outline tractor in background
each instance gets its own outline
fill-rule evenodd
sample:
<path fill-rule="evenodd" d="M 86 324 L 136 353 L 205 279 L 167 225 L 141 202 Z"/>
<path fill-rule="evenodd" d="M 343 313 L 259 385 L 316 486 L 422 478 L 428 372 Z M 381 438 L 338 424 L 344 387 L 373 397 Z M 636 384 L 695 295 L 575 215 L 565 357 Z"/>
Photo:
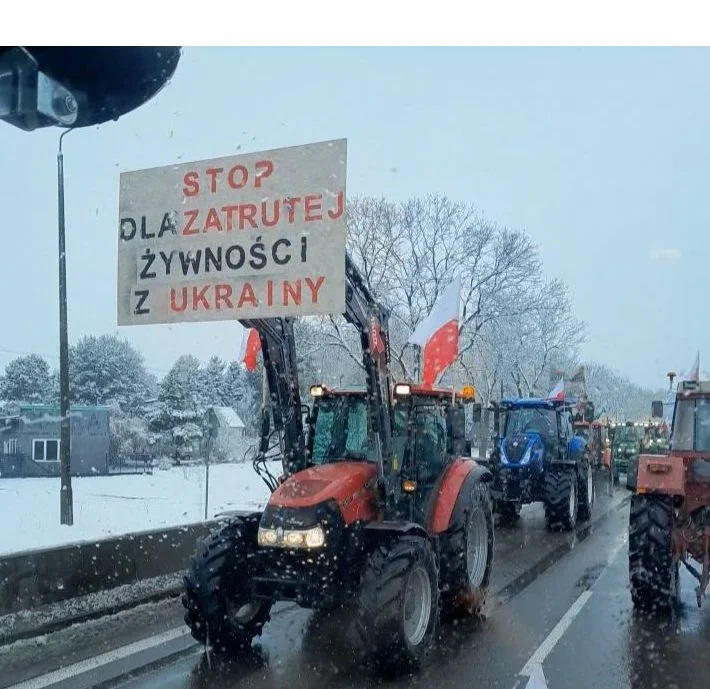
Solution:
<path fill-rule="evenodd" d="M 700 607 L 710 578 L 710 381 L 680 381 L 676 390 L 669 451 L 662 455 L 641 453 L 636 467 L 629 468 L 628 485 L 632 492 L 629 521 L 629 573 L 633 605 L 640 609 L 672 609 L 679 598 L 679 570 L 681 563 L 699 583 L 696 589 L 697 602 Z M 653 417 L 662 417 L 663 402 L 653 402 Z"/>
<path fill-rule="evenodd" d="M 497 438 L 488 465 L 493 475 L 491 494 L 494 500 L 494 511 L 506 520 L 513 521 L 518 518 L 523 504 L 539 502 L 544 503 L 547 528 L 573 529 L 579 519 L 590 520 L 595 497 L 594 478 L 584 438 L 576 433 L 573 426 L 573 406 L 563 401 L 529 398 L 511 400 L 503 400 L 500 405 L 494 405 L 494 422 Z"/>

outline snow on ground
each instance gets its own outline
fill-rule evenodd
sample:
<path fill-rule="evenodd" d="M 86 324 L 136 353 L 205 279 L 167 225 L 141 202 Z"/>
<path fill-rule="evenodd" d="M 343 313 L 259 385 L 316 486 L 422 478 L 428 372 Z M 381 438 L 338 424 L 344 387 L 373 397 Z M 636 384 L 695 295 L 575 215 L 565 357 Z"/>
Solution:
<path fill-rule="evenodd" d="M 205 466 L 188 466 L 155 471 L 149 474 L 72 478 L 74 505 L 74 526 L 59 525 L 59 478 L 0 479 L 0 555 L 20 551 L 99 539 L 118 535 L 198 522 L 204 520 L 205 490 Z M 268 499 L 269 490 L 253 469 L 251 463 L 241 464 L 222 464 L 210 466 L 208 517 L 225 510 L 262 508 Z M 280 464 L 275 463 L 270 468 L 277 476 L 280 472 Z"/>

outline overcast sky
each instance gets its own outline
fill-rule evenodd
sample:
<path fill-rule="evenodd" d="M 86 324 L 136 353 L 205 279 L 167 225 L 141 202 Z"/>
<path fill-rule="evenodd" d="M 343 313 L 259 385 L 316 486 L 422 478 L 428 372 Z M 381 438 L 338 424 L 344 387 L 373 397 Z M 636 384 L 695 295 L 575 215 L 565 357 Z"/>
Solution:
<path fill-rule="evenodd" d="M 384 195 L 395 200 L 433 192 L 476 203 L 490 218 L 511 227 L 526 229 L 540 246 L 547 274 L 568 281 L 577 316 L 589 323 L 589 337 L 583 356 L 604 362 L 642 384 L 659 388 L 668 369 L 689 369 L 697 349 L 710 358 L 710 325 L 703 279 L 710 248 L 710 139 L 707 125 L 710 108 L 710 50 L 627 49 L 329 50 L 185 49 L 174 80 L 152 102 L 119 121 L 65 136 L 70 341 L 89 333 L 119 332 L 142 350 L 151 371 L 161 376 L 181 353 L 236 358 L 242 330 L 235 322 L 120 328 L 116 327 L 116 270 L 119 172 L 336 138 L 348 138 L 348 195 Z M 27 134 L 5 125 L 0 126 L 0 196 L 2 203 L 0 366 L 21 353 L 38 352 L 57 365 L 56 164 L 57 130 Z"/>

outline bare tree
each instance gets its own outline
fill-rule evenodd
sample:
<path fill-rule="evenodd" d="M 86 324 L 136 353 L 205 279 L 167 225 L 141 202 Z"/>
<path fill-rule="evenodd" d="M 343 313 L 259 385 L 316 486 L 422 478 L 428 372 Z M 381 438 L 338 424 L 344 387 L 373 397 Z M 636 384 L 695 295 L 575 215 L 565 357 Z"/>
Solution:
<path fill-rule="evenodd" d="M 576 359 L 579 347 L 585 339 L 585 324 L 573 315 L 566 285 L 557 280 L 552 280 L 533 292 L 526 317 L 518 323 L 517 332 L 513 332 L 509 339 L 510 355 L 512 360 L 509 374 L 518 396 L 533 396 L 543 394 L 548 384 L 548 374 L 552 364 Z"/>
<path fill-rule="evenodd" d="M 431 309 L 441 293 L 456 276 L 461 277 L 464 308 L 460 324 L 462 355 L 475 344 L 476 336 L 487 323 L 507 314 L 515 315 L 510 306 L 516 293 L 538 280 L 541 266 L 536 247 L 525 233 L 501 228 L 487 220 L 473 205 L 452 201 L 443 195 L 432 195 L 395 204 L 384 199 L 353 199 L 348 208 L 348 250 L 361 269 L 370 289 L 391 311 L 390 333 L 393 357 L 403 377 L 412 379 L 412 352 L 407 346 L 407 337 Z M 340 348 L 354 361 L 360 361 L 356 340 L 347 335 L 340 318 L 331 318 L 326 341 Z"/>

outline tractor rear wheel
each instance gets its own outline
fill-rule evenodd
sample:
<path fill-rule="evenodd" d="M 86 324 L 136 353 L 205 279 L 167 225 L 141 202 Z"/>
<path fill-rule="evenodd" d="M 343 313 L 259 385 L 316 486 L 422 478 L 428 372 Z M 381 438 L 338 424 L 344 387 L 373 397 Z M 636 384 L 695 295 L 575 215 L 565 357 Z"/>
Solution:
<path fill-rule="evenodd" d="M 237 518 L 201 542 L 197 553 L 192 559 L 191 567 L 184 579 L 185 590 L 181 599 L 186 610 L 185 621 L 197 641 L 209 644 L 215 651 L 230 652 L 248 649 L 254 637 L 261 633 L 264 624 L 269 620 L 271 603 L 266 601 L 258 601 L 251 598 L 248 563 L 256 550 L 256 526 L 241 518 Z"/>
<path fill-rule="evenodd" d="M 438 612 L 438 572 L 431 544 L 426 538 L 418 536 L 401 536 L 377 547 L 369 554 L 363 573 L 359 594 L 356 628 L 364 653 L 366 663 L 381 672 L 418 669 L 430 650 L 435 636 Z"/>
<path fill-rule="evenodd" d="M 561 528 L 572 531 L 576 525 L 578 509 L 578 484 L 576 478 L 576 469 L 572 467 L 555 467 L 547 470 L 544 481 L 545 501 L 545 515 L 548 528 Z"/>
<path fill-rule="evenodd" d="M 582 521 L 589 521 L 592 516 L 592 512 L 596 496 L 593 467 L 589 462 L 581 466 L 578 478 L 579 512 L 579 519 Z"/>
<path fill-rule="evenodd" d="M 672 536 L 674 517 L 671 497 L 660 495 L 633 495 L 631 501 L 629 523 L 629 571 L 632 601 L 635 607 L 639 609 L 669 610 L 678 598 L 679 569 L 678 562 L 674 562 L 672 551 Z"/>
<path fill-rule="evenodd" d="M 460 493 L 454 513 L 460 512 L 463 518 L 455 522 L 442 546 L 441 557 L 441 580 L 444 585 L 442 595 L 442 617 L 446 619 L 457 619 L 479 615 L 485 602 L 490 581 L 494 549 L 494 532 L 491 502 L 482 484 L 475 484 L 468 494 Z M 503 503 L 497 502 L 498 506 L 515 507 L 515 503 Z M 513 514 L 519 514 L 519 505 L 517 512 L 512 510 Z"/>

